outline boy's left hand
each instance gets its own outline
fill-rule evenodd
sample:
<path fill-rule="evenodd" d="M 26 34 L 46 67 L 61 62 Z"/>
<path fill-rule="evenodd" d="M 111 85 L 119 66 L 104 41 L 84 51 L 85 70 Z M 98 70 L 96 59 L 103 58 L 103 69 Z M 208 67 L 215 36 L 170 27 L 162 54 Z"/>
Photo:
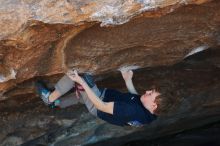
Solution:
<path fill-rule="evenodd" d="M 131 80 L 133 76 L 133 71 L 131 70 L 127 70 L 129 71 L 121 71 L 122 76 L 125 81 Z"/>

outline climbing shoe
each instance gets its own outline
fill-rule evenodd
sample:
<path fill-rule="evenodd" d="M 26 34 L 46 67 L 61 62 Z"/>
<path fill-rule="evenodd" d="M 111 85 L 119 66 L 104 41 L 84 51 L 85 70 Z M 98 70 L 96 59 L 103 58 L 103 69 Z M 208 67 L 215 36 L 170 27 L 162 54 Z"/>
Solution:
<path fill-rule="evenodd" d="M 51 92 L 45 85 L 43 82 L 39 81 L 38 80 L 35 84 L 37 91 L 40 97 L 46 105 L 50 105 L 52 103 L 49 101 L 49 97 L 51 93 Z"/>

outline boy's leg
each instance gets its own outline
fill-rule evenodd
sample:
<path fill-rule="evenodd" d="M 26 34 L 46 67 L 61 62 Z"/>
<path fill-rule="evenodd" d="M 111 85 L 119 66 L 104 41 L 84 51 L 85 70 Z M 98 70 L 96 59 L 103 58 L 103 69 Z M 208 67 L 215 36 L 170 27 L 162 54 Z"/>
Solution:
<path fill-rule="evenodd" d="M 55 86 L 55 90 L 50 94 L 49 99 L 50 102 L 53 102 L 60 97 L 66 93 L 70 90 L 75 86 L 75 82 L 70 79 L 67 75 L 64 75 L 57 83 Z"/>
<path fill-rule="evenodd" d="M 76 96 L 76 94 L 77 93 L 73 92 L 69 94 L 61 97 L 60 99 L 59 97 L 59 102 L 56 106 L 60 107 L 61 108 L 66 108 L 70 106 L 74 105 L 78 103 L 82 103 L 83 104 L 84 103 L 81 97 L 79 100 Z"/>
<path fill-rule="evenodd" d="M 51 93 L 51 91 L 47 88 L 43 82 L 39 81 L 38 81 L 35 83 L 38 93 L 39 94 L 41 99 L 43 100 L 46 105 L 53 105 L 55 102 L 55 106 L 56 104 L 57 99 L 67 92 L 75 86 L 75 83 L 66 75 L 64 75 L 58 82 L 55 86 L 55 90 Z"/>
<path fill-rule="evenodd" d="M 65 95 L 66 96 L 62 97 L 61 96 L 62 96 L 74 87 L 75 87 L 75 82 L 70 79 L 67 75 L 65 75 L 59 80 L 55 86 L 55 88 L 54 92 L 52 92 L 49 98 L 50 101 L 53 102 L 55 101 L 55 105 L 60 107 L 61 108 L 65 108 L 75 104 L 81 101 L 77 99 L 75 94 Z M 93 78 L 92 76 L 88 74 L 84 74 L 82 77 L 98 97 L 102 96 L 100 91 L 97 87 L 93 80 Z M 78 93 L 82 93 L 81 95 L 83 102 L 91 113 L 96 113 L 93 111 L 97 110 L 95 108 L 88 98 L 86 94 L 87 93 L 81 92 Z M 60 99 L 58 100 L 57 100 L 58 98 Z"/>
<path fill-rule="evenodd" d="M 59 98 L 59 103 L 56 105 L 59 106 L 61 108 L 65 108 L 75 104 L 79 102 L 84 103 L 91 114 L 95 115 L 96 117 L 97 113 L 97 110 L 93 104 L 88 97 L 86 92 L 85 91 L 81 89 L 82 90 L 78 90 L 78 91 L 80 98 L 81 99 L 73 98 L 76 97 L 76 94 L 73 93 L 69 95 L 65 95 L 64 97 Z M 88 74 L 84 74 L 82 77 L 97 96 L 101 98 L 99 99 L 103 99 L 105 90 L 103 89 L 98 89 L 97 86 L 93 80 L 93 78 L 92 76 Z M 71 87 L 74 87 L 70 84 L 73 82 L 68 76 L 66 78 L 65 76 L 55 85 L 56 90 L 54 90 L 59 92 L 61 96 L 70 90 L 72 88 L 68 89 L 67 87 L 64 87 L 67 85 Z M 78 87 L 76 86 L 75 88 L 77 89 Z M 56 101 L 58 101 L 57 99 Z M 70 80 L 72 81 L 69 81 Z"/>
<path fill-rule="evenodd" d="M 61 95 L 58 90 L 55 89 L 49 96 L 49 102 L 53 103 L 51 102 L 53 102 L 61 96 Z"/>
<path fill-rule="evenodd" d="M 106 89 L 100 89 L 102 90 L 98 89 L 98 88 L 94 81 L 93 82 L 93 77 L 91 75 L 85 74 L 83 77 L 86 82 L 90 87 L 96 95 L 97 96 L 102 100 L 104 98 L 105 90 Z M 83 99 L 84 103 L 89 111 L 92 115 L 97 116 L 97 109 L 88 97 L 87 93 L 84 91 L 80 91 L 80 97 Z"/>
<path fill-rule="evenodd" d="M 51 103 L 58 100 L 57 99 L 66 93 L 75 86 L 75 82 L 70 79 L 67 75 L 64 75 L 58 82 L 55 86 L 55 90 L 49 95 L 49 99 L 50 103 Z M 87 74 L 86 73 L 83 77 L 84 79 L 93 91 L 102 101 L 103 97 L 104 99 L 105 89 L 101 90 L 99 90 L 93 80 L 92 76 Z M 82 97 L 83 101 L 90 113 L 96 116 L 97 114 L 97 110 L 93 104 L 88 97 L 86 92 L 84 91 L 80 91 L 80 97 Z M 66 100 L 60 100 L 58 104 L 61 108 L 63 107 L 67 107 L 71 105 L 73 105 L 73 103 L 70 103 L 72 101 L 69 96 L 68 99 L 69 102 L 66 102 Z M 47 102 L 46 104 L 48 104 Z"/>
<path fill-rule="evenodd" d="M 83 99 L 84 103 L 86 106 L 88 110 L 92 115 L 97 116 L 97 109 L 91 101 L 88 96 L 86 92 L 84 91 L 80 91 L 80 97 Z M 104 96 L 100 96 L 100 95 L 101 94 L 97 94 L 97 92 L 94 91 L 97 91 L 97 86 L 96 86 L 92 88 L 93 92 L 102 100 Z M 101 92 L 98 92 L 99 93 Z"/>

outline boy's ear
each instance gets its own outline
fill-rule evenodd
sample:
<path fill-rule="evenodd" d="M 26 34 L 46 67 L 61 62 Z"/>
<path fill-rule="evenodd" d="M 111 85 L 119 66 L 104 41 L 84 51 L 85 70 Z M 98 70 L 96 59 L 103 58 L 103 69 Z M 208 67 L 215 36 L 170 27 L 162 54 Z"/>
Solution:
<path fill-rule="evenodd" d="M 153 108 L 153 110 L 157 109 L 157 105 L 158 104 L 154 103 Z"/>

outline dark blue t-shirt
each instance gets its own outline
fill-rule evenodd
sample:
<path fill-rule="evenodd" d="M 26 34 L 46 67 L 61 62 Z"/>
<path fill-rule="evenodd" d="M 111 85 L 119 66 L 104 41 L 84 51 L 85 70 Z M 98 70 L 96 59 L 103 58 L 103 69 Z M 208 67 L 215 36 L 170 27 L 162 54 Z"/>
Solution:
<path fill-rule="evenodd" d="M 129 125 L 134 126 L 141 126 L 144 124 L 149 123 L 156 119 L 156 115 L 151 114 L 142 104 L 140 100 L 140 95 L 133 94 L 129 93 L 122 93 L 116 90 L 111 89 L 107 89 L 105 93 L 105 96 L 103 100 L 105 102 L 114 102 L 114 104 L 113 115 L 98 110 L 97 113 L 98 117 L 112 124 L 113 124 L 121 126 Z"/>

